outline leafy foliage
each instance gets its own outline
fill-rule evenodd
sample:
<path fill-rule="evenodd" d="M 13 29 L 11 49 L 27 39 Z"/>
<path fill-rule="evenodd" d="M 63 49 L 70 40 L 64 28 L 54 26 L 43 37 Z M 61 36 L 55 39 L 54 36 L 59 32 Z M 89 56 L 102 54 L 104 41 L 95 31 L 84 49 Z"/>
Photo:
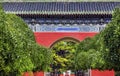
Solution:
<path fill-rule="evenodd" d="M 7 76 L 8 76 L 12 73 L 18 74 L 19 75 L 23 72 L 28 71 L 32 71 L 32 70 L 36 71 L 43 70 L 47 70 L 49 67 L 52 59 L 50 51 L 47 49 L 38 45 L 35 41 L 34 35 L 33 33 L 28 27 L 24 21 L 20 18 L 14 15 L 10 14 L 5 14 L 2 9 L 2 7 L 0 7 L 0 75 Z"/>
<path fill-rule="evenodd" d="M 73 64 L 75 49 L 75 43 L 70 41 L 71 42 L 67 41 L 61 41 L 57 43 L 57 45 L 56 43 L 52 49 L 54 61 L 53 64 L 53 69 L 59 69 L 61 72 L 67 70 L 73 70 L 74 68 Z"/>
<path fill-rule="evenodd" d="M 97 35 L 93 38 L 87 38 L 81 42 L 79 44 L 77 47 L 76 53 L 75 56 L 75 64 L 76 70 L 82 69 L 85 70 L 90 68 L 94 69 L 98 68 L 96 69 L 101 69 L 101 70 L 107 67 L 105 65 L 106 63 L 104 59 L 105 56 L 106 58 L 106 55 L 105 55 L 108 51 L 104 46 L 102 42 L 104 40 L 99 36 L 101 35 Z"/>
<path fill-rule="evenodd" d="M 32 44 L 30 49 L 29 47 L 30 51 L 31 49 L 31 54 L 30 52 L 32 61 L 34 63 L 35 67 L 33 70 L 34 71 L 43 71 L 41 70 L 46 71 L 50 71 L 51 70 L 50 65 L 52 61 L 52 55 L 51 50 L 50 50 L 38 45 L 39 44 Z"/>
<path fill-rule="evenodd" d="M 104 39 L 104 43 L 106 47 L 110 50 L 109 53 L 109 58 L 107 59 L 108 61 L 109 62 L 113 65 L 111 65 L 114 69 L 115 70 L 120 70 L 120 63 L 119 65 L 120 61 L 120 8 L 116 8 L 114 13 L 113 16 L 112 20 L 108 25 L 104 31 L 104 37 L 103 35 Z"/>
<path fill-rule="evenodd" d="M 117 71 L 118 70 L 120 70 L 120 64 L 119 66 L 120 60 L 120 8 L 116 8 L 114 13 L 113 16 L 112 20 L 103 31 L 102 30 L 99 34 L 92 38 L 88 38 L 79 43 L 78 47 L 77 45 L 77 50 L 75 54 L 75 63 L 77 71 L 79 69 L 88 69 L 90 68 L 103 70 L 108 69 L 113 69 Z"/>

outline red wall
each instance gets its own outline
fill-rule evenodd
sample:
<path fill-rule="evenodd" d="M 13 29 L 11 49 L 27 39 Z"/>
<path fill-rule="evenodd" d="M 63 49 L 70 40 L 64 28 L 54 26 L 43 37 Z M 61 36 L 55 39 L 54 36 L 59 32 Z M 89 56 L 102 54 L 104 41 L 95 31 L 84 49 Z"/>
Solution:
<path fill-rule="evenodd" d="M 36 72 L 35 71 L 34 76 L 44 76 L 44 72 Z"/>
<path fill-rule="evenodd" d="M 107 70 L 103 71 L 96 70 L 92 70 L 91 75 L 92 76 L 114 76 L 115 75 L 113 70 L 111 71 Z"/>
<path fill-rule="evenodd" d="M 36 32 L 34 33 L 37 43 L 38 43 L 46 47 L 50 47 L 54 42 L 65 37 L 70 37 L 76 39 L 80 41 L 84 40 L 86 37 L 92 37 L 96 35 L 98 33 L 91 32 L 93 33 L 90 33 L 86 32 L 88 33 L 84 32 L 73 32 L 75 33 L 68 32 L 62 33 L 64 32 Z"/>
<path fill-rule="evenodd" d="M 44 76 L 44 72 L 33 72 L 35 73 L 31 72 L 26 72 L 21 76 Z"/>

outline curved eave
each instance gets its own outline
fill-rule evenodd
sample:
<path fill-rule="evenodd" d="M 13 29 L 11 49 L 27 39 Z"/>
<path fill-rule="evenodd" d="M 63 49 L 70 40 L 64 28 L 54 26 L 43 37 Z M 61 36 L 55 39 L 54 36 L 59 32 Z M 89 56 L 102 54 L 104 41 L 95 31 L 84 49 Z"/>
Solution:
<path fill-rule="evenodd" d="M 114 12 L 112 11 L 95 11 L 89 12 L 85 11 L 79 12 L 60 12 L 56 11 L 54 12 L 44 11 L 45 12 L 34 11 L 26 12 L 22 11 L 24 12 L 19 11 L 13 12 L 15 11 L 5 11 L 5 13 L 10 14 L 29 14 L 27 15 L 32 14 L 44 14 L 42 15 L 46 14 L 50 15 L 59 14 L 69 14 L 67 15 L 74 14 L 82 14 L 80 15 L 84 14 L 82 15 L 87 14 L 112 14 Z"/>

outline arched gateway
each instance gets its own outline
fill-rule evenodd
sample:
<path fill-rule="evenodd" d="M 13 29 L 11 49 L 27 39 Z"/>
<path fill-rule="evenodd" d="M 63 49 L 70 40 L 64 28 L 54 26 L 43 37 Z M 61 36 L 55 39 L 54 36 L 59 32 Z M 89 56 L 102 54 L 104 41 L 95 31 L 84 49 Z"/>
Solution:
<path fill-rule="evenodd" d="M 87 37 L 92 37 L 94 36 L 102 30 L 111 20 L 113 10 L 119 5 L 120 5 L 120 2 L 19 2 L 6 2 L 4 3 L 3 4 L 4 10 L 6 13 L 10 13 L 15 14 L 19 16 L 24 19 L 24 20 L 33 31 L 37 42 L 38 43 L 46 47 L 52 47 L 56 41 L 58 41 L 62 39 L 76 39 L 76 41 L 81 41 L 85 39 Z M 108 72 L 101 73 L 97 71 L 97 72 L 93 70 L 91 72 L 92 75 L 90 76 L 113 76 L 113 71 L 112 73 Z M 109 75 L 107 74 L 110 73 Z"/>
<path fill-rule="evenodd" d="M 66 41 L 70 42 L 79 43 L 80 41 L 80 40 L 70 37 L 65 37 L 61 38 L 57 40 L 50 45 L 50 48 L 54 47 L 53 46 L 61 41 Z"/>

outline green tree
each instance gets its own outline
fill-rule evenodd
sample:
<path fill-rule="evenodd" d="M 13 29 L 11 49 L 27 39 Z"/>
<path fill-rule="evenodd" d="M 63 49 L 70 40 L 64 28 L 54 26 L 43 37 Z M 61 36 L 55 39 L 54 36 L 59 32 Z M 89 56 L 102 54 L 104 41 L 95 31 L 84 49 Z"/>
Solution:
<path fill-rule="evenodd" d="M 74 58 L 75 62 L 75 66 L 76 70 L 82 69 L 85 70 L 90 68 L 93 69 L 101 69 L 101 70 L 106 68 L 106 60 L 105 62 L 104 57 L 108 56 L 106 55 L 108 51 L 106 48 L 105 46 L 104 48 L 103 40 L 101 36 L 103 34 L 99 34 L 94 37 L 92 38 L 87 38 L 78 44 L 77 47 L 75 55 L 75 60 Z"/>
<path fill-rule="evenodd" d="M 74 58 L 75 48 L 76 43 L 69 41 L 61 41 L 59 42 L 52 47 L 53 56 L 54 62 L 53 63 L 53 67 L 54 69 L 58 69 L 62 72 L 63 71 L 70 70 L 74 70 L 73 62 Z"/>
<path fill-rule="evenodd" d="M 104 31 L 104 36 L 103 34 L 104 39 L 104 43 L 105 45 L 109 50 L 109 58 L 105 59 L 108 60 L 109 64 L 110 62 L 113 69 L 114 67 L 114 70 L 119 71 L 120 71 L 120 63 L 119 65 L 120 61 L 120 8 L 116 8 L 114 11 L 112 18 L 112 20 L 107 26 Z"/>
<path fill-rule="evenodd" d="M 29 49 L 30 49 L 30 53 L 33 64 L 34 62 L 35 68 L 34 67 L 33 71 L 50 71 L 51 70 L 50 65 L 52 61 L 52 55 L 51 50 L 48 49 L 41 46 L 38 45 L 40 44 L 32 44 Z"/>
<path fill-rule="evenodd" d="M 26 45 L 29 43 L 25 42 L 28 40 L 24 39 L 29 37 L 25 36 L 26 35 L 25 32 L 29 32 L 27 33 L 32 32 L 27 28 L 29 27 L 25 26 L 22 24 L 20 24 L 23 22 L 24 21 L 21 21 L 22 20 L 14 15 L 9 15 L 4 13 L 1 7 L 0 12 L 0 55 L 2 60 L 2 64 L 0 65 L 1 67 L 0 71 L 6 74 L 7 75 L 9 75 L 10 72 L 18 71 L 16 72 L 19 73 L 29 70 L 31 70 L 33 67 L 32 61 L 31 61 L 29 56 L 26 54 L 29 52 L 25 52 L 26 50 Z M 22 29 L 20 29 L 20 25 L 21 25 L 25 27 L 24 28 L 22 32 Z M 21 23 L 20 23 L 17 23 L 20 21 L 21 22 Z M 31 38 L 33 38 L 32 36 Z M 26 67 L 28 68 L 25 68 Z"/>
<path fill-rule="evenodd" d="M 46 70 L 50 67 L 51 59 L 52 59 L 51 54 L 49 50 L 36 44 L 33 32 L 32 32 L 24 21 L 20 18 L 15 15 L 11 14 L 5 14 L 3 11 L 1 5 L 0 8 L 0 75 L 3 76 L 10 76 L 10 74 L 14 73 L 15 75 L 13 76 L 19 75 L 24 72 L 29 71 L 33 71 L 31 70 L 37 71 L 42 70 Z"/>
<path fill-rule="evenodd" d="M 99 34 L 92 38 L 88 38 L 79 43 L 79 46 L 78 44 L 77 49 L 75 55 L 75 61 L 76 69 L 86 69 L 91 68 L 95 69 L 94 68 L 102 70 L 109 69 L 109 70 L 114 69 L 115 71 L 119 71 L 120 69 L 120 63 L 119 65 L 120 61 L 120 8 L 116 8 L 118 9 L 114 9 L 116 10 L 114 11 L 112 20 L 103 31 L 102 30 Z"/>

